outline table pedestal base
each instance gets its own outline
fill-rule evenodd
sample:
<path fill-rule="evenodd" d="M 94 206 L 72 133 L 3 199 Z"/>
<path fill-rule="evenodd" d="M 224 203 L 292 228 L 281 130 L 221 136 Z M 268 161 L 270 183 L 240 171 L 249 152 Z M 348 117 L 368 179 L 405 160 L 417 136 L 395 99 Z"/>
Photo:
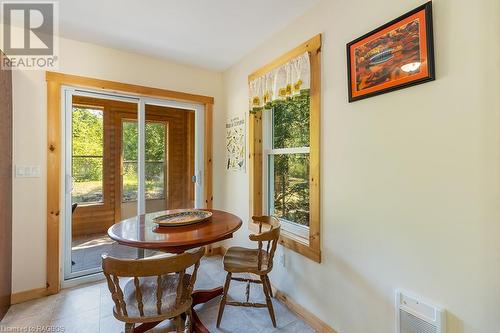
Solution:
<path fill-rule="evenodd" d="M 223 287 L 219 287 L 211 290 L 206 290 L 194 291 L 192 295 L 193 299 L 192 320 L 193 318 L 193 332 L 198 333 L 209 333 L 208 329 L 205 327 L 197 315 L 194 309 L 195 304 L 196 305 L 205 303 L 223 294 Z"/>
<path fill-rule="evenodd" d="M 193 333 L 209 333 L 208 329 L 205 327 L 197 315 L 195 309 L 194 311 L 194 306 L 205 303 L 223 294 L 223 287 L 219 287 L 209 290 L 204 290 L 194 291 L 192 295 L 193 300 L 192 309 Z M 161 322 L 153 322 L 151 323 L 144 323 L 138 326 L 134 329 L 134 333 L 142 333 L 153 328 Z"/>

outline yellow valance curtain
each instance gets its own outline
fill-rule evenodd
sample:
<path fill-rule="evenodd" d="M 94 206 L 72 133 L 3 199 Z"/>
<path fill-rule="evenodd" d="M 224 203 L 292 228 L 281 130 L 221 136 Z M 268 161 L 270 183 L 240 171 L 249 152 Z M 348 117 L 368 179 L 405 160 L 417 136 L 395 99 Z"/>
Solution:
<path fill-rule="evenodd" d="M 249 82 L 249 108 L 250 112 L 255 112 L 270 108 L 270 104 L 276 100 L 285 99 L 301 93 L 308 92 L 310 88 L 310 66 L 309 53 L 306 52 L 295 58 L 263 75 Z"/>

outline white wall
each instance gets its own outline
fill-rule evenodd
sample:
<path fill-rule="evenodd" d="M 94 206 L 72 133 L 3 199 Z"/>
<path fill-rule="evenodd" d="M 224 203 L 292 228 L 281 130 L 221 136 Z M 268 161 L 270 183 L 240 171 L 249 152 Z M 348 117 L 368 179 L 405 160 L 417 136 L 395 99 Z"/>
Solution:
<path fill-rule="evenodd" d="M 17 292 L 45 287 L 46 279 L 46 118 L 46 94 L 45 71 L 13 71 L 14 165 L 41 165 L 43 177 L 30 179 L 26 178 L 13 179 L 13 293 Z M 65 39 L 60 39 L 60 72 L 91 77 L 211 96 L 215 97 L 214 117 L 218 124 L 222 113 L 222 77 L 219 73 L 144 56 L 119 51 L 91 44 Z"/>
<path fill-rule="evenodd" d="M 498 332 L 500 328 L 500 294 L 499 151 L 499 37 L 500 8 L 498 0 L 434 0 L 434 28 L 437 81 L 348 104 L 345 44 L 423 3 L 417 0 L 324 0 L 316 7 L 259 47 L 223 74 L 227 116 L 245 113 L 248 106 L 248 74 L 318 33 L 323 33 L 322 64 L 321 207 L 323 263 L 317 264 L 286 249 L 286 268 L 276 265 L 271 277 L 273 283 L 340 333 L 385 333 L 394 331 L 394 289 L 399 288 L 410 290 L 448 309 L 449 333 L 481 333 Z M 248 218 L 248 174 L 227 172 L 216 164 L 217 178 L 221 183 L 216 196 L 216 205 Z M 247 244 L 247 225 L 226 245 Z M 216 162 L 222 158 L 224 138 L 221 132 L 216 138 Z"/>

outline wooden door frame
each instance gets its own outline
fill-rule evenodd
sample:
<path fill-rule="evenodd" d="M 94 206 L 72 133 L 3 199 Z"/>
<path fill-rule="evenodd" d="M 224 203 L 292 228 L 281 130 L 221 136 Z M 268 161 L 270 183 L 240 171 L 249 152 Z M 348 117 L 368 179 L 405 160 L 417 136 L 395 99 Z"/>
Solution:
<path fill-rule="evenodd" d="M 46 295 L 58 293 L 60 289 L 61 264 L 60 252 L 61 195 L 61 153 L 64 149 L 62 140 L 61 97 L 61 89 L 62 85 L 83 88 L 87 88 L 109 92 L 132 94 L 137 96 L 158 98 L 181 101 L 190 103 L 203 104 L 205 109 L 204 116 L 204 195 L 203 199 L 205 208 L 212 208 L 213 199 L 212 190 L 212 135 L 213 131 L 212 126 L 214 98 L 206 96 L 111 81 L 54 72 L 47 71 L 46 75 L 47 89 L 47 222 L 47 242 L 46 271 L 47 283 L 45 288 L 36 290 L 41 295 Z"/>

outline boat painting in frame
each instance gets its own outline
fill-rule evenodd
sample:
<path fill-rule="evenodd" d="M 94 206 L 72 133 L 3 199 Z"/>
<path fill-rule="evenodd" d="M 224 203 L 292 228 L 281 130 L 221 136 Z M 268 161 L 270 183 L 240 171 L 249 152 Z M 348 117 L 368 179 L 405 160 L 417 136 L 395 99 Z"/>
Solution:
<path fill-rule="evenodd" d="M 349 102 L 351 102 L 433 80 L 435 79 L 432 16 L 432 2 L 429 2 L 347 44 L 348 75 L 349 91 Z"/>

